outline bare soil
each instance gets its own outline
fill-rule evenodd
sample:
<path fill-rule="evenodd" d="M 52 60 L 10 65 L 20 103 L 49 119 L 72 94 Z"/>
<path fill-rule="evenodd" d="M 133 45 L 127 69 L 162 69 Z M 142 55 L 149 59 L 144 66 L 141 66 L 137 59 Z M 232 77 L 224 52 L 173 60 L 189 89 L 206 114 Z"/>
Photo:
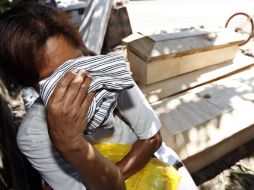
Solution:
<path fill-rule="evenodd" d="M 237 149 L 227 154 L 203 169 L 193 174 L 192 175 L 194 179 L 200 190 L 254 190 L 254 150 L 254 139 L 243 145 Z M 235 175 L 238 171 L 240 173 L 238 181 L 235 177 Z M 239 180 L 248 185 L 245 186 L 245 187 L 239 184 Z M 252 172 L 246 171 L 241 168 L 247 168 L 253 171 Z"/>

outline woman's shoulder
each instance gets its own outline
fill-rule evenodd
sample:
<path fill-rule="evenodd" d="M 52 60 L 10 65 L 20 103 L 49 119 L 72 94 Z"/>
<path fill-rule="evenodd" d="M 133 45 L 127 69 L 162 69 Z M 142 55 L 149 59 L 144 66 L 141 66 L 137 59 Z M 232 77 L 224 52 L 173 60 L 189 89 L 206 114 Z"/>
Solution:
<path fill-rule="evenodd" d="M 18 130 L 17 138 L 17 142 L 20 149 L 23 150 L 39 144 L 42 140 L 49 140 L 49 136 L 48 134 L 46 117 L 45 112 L 45 108 L 42 104 L 38 103 L 35 102 L 30 108 L 27 112 L 23 119 L 21 124 Z"/>

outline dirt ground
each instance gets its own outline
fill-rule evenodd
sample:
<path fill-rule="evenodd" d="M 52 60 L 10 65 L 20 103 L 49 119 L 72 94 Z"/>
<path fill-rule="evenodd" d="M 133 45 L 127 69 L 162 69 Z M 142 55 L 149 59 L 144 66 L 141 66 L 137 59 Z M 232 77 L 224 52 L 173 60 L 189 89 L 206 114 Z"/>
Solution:
<path fill-rule="evenodd" d="M 254 148 L 253 143 L 254 145 L 254 139 L 243 145 L 237 149 L 227 154 L 221 158 L 205 168 L 197 172 L 192 175 L 195 181 L 199 186 L 200 190 L 254 190 Z M 245 186 L 240 185 L 239 181 L 243 181 L 242 182 Z"/>

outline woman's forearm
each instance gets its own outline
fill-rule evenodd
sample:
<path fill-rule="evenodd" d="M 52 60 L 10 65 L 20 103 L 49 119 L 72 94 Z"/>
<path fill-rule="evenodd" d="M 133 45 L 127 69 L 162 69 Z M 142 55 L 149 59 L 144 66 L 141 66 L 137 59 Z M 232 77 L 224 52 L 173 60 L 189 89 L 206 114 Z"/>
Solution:
<path fill-rule="evenodd" d="M 139 140 L 135 142 L 131 150 L 121 161 L 116 164 L 119 168 L 124 178 L 126 179 L 144 167 L 149 161 L 153 155 L 156 150 L 160 147 L 162 141 L 160 133 L 159 132 L 151 138 L 146 140 Z"/>
<path fill-rule="evenodd" d="M 77 145 L 71 150 L 69 146 L 67 150 L 63 149 L 65 148 L 58 149 L 61 154 L 64 158 L 67 161 L 76 169 L 83 178 L 85 186 L 91 190 L 125 190 L 125 185 L 123 177 L 118 167 L 111 162 L 100 154 L 93 146 L 84 139 L 83 140 L 78 147 Z"/>
<path fill-rule="evenodd" d="M 101 155 L 84 137 L 84 131 L 87 125 L 87 113 L 95 94 L 94 92 L 88 93 L 89 86 L 92 80 L 90 75 L 81 70 L 77 73 L 73 72 L 68 73 L 61 79 L 59 81 L 47 105 L 47 111 L 48 131 L 52 142 L 61 155 L 83 178 L 84 183 L 87 188 L 91 190 L 124 190 L 125 188 L 124 180 L 118 167 Z"/>

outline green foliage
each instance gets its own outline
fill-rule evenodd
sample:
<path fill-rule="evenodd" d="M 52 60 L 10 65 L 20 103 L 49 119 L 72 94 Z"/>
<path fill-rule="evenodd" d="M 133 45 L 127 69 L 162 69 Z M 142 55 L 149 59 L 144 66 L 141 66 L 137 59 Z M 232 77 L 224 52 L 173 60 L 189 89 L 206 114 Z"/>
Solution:
<path fill-rule="evenodd" d="M 234 180 L 235 180 L 241 185 L 244 190 L 253 190 L 254 188 L 254 171 L 241 165 L 236 165 L 238 166 L 238 170 L 232 170 L 231 173 L 230 177 Z"/>
<path fill-rule="evenodd" d="M 0 13 L 4 12 L 4 11 L 10 7 L 10 1 L 8 0 L 0 0 Z"/>

